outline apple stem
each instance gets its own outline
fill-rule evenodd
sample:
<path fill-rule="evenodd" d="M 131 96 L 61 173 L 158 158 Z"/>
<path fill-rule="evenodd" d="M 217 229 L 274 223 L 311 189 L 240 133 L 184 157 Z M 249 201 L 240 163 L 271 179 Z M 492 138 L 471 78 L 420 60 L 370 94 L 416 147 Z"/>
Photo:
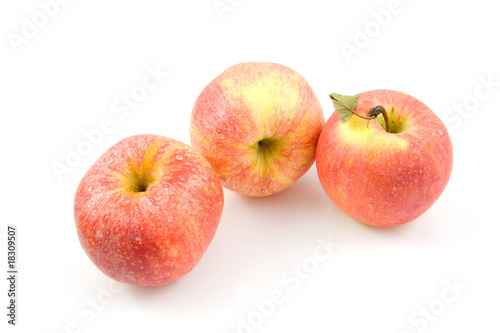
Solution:
<path fill-rule="evenodd" d="M 366 114 L 369 119 L 374 119 L 381 113 L 383 115 L 386 127 L 386 131 L 390 133 L 390 127 L 388 114 L 385 108 L 381 105 L 377 105 L 377 106 L 372 108 L 368 110 Z"/>

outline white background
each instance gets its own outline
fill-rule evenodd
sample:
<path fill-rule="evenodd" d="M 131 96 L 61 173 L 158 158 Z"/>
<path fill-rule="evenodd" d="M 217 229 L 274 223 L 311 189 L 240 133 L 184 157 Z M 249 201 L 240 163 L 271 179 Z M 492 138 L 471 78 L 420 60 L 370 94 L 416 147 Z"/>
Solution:
<path fill-rule="evenodd" d="M 218 14 L 213 1 L 120 1 L 74 0 L 60 5 L 48 18 L 40 4 L 49 0 L 3 1 L 0 6 L 1 37 L 0 48 L 1 171 L 1 265 L 6 275 L 6 231 L 8 222 L 18 226 L 18 326 L 6 325 L 7 279 L 0 284 L 1 332 L 54 332 L 274 332 L 498 332 L 500 304 L 498 189 L 499 182 L 498 135 L 500 129 L 499 12 L 493 0 L 476 0 L 468 3 L 455 1 L 403 0 L 394 6 L 390 0 L 364 1 L 300 1 L 220 0 L 231 9 Z M 132 134 L 150 133 L 164 135 L 189 143 L 190 111 L 202 87 L 228 67 L 241 61 L 273 61 L 292 67 L 307 79 L 321 100 L 326 119 L 334 112 L 328 93 L 354 94 L 377 88 L 401 90 L 422 100 L 442 118 L 450 132 L 454 148 L 454 168 L 449 185 L 435 205 L 421 217 L 407 225 L 386 229 L 371 228 L 350 219 L 331 203 L 321 186 L 314 167 L 292 187 L 274 196 L 258 199 L 248 198 L 225 190 L 225 207 L 216 236 L 200 263 L 188 275 L 164 287 L 148 288 L 115 285 L 92 264 L 79 245 L 73 221 L 73 197 L 78 182 L 97 157 L 118 141 Z M 162 83 L 126 115 L 113 112 L 113 105 L 143 82 L 148 67 L 169 73 Z M 60 178 L 53 169 L 55 163 L 65 164 L 67 153 L 85 141 L 84 131 L 96 130 L 103 119 L 110 119 L 114 127 Z M 321 263 L 312 259 L 319 244 L 330 239 L 339 246 Z M 292 284 L 293 268 L 305 264 L 308 272 Z M 282 292 L 281 304 L 268 306 L 272 293 Z M 347 56 L 341 49 L 348 44 L 358 52 Z M 40 27 L 30 31 L 26 26 L 35 21 Z M 428 320 L 418 313 L 430 307 Z M 449 291 L 449 284 L 459 284 L 459 290 Z M 359 31 L 368 31 L 367 39 Z"/>

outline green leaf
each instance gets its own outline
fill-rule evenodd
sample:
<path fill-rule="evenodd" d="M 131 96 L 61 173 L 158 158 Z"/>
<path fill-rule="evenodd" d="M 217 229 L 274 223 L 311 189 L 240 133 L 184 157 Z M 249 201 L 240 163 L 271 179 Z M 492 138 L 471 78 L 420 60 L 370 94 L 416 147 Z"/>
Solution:
<path fill-rule="evenodd" d="M 331 93 L 330 97 L 333 101 L 334 107 L 340 117 L 342 123 L 346 123 L 352 116 L 356 109 L 358 104 L 359 97 L 358 95 L 350 96 L 346 95 L 342 95 L 335 93 Z"/>

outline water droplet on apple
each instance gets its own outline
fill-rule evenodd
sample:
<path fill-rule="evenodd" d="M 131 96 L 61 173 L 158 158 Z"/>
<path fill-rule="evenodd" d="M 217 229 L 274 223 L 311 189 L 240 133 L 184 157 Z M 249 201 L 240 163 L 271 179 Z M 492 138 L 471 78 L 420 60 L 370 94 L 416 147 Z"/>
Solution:
<path fill-rule="evenodd" d="M 373 208 L 373 199 L 372 197 L 368 197 L 368 206 L 369 208 Z"/>
<path fill-rule="evenodd" d="M 172 222 L 173 221 L 173 217 L 172 216 L 168 216 L 167 218 L 168 222 Z"/>
<path fill-rule="evenodd" d="M 103 161 L 107 164 L 111 164 L 113 161 L 114 160 L 113 157 L 108 157 Z"/>
<path fill-rule="evenodd" d="M 179 160 L 183 160 L 183 156 L 181 155 L 176 155 L 176 159 Z"/>
<path fill-rule="evenodd" d="M 92 187 L 90 185 L 87 189 L 87 191 L 90 191 L 88 192 L 92 191 Z"/>

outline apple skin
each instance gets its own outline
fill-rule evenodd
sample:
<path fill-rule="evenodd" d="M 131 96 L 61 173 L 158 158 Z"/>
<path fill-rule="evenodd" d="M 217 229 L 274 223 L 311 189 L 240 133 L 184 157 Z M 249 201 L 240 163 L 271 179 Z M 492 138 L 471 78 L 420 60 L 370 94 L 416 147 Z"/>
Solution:
<path fill-rule="evenodd" d="M 319 178 L 324 189 L 332 201 L 345 213 L 355 219 L 366 224 L 379 227 L 389 227 L 409 222 L 419 217 L 432 206 L 444 190 L 450 178 L 453 162 L 452 144 L 447 130 L 439 118 L 425 105 L 415 98 L 404 93 L 390 90 L 372 90 L 359 95 L 358 107 L 355 112 L 364 116 L 370 108 L 381 105 L 387 110 L 393 129 L 399 128 L 400 133 L 387 133 L 382 115 L 368 124 L 366 120 L 353 115 L 347 123 L 342 124 L 337 112 L 334 112 L 325 125 L 317 146 L 316 164 Z"/>
<path fill-rule="evenodd" d="M 155 135 L 135 135 L 122 140 L 105 152 L 86 173 L 77 188 L 74 204 L 74 214 L 77 233 L 82 247 L 93 263 L 106 275 L 120 282 L 142 286 L 156 286 L 166 284 L 186 274 L 197 264 L 209 245 L 216 231 L 223 210 L 223 190 L 219 179 L 206 159 L 188 145 L 166 137 Z"/>
<path fill-rule="evenodd" d="M 314 163 L 317 142 L 324 122 L 324 115 L 320 103 L 311 87 L 301 75 L 288 67 L 279 64 L 263 62 L 248 62 L 233 65 L 208 84 L 197 98 L 192 112 L 190 129 L 191 143 L 211 164 L 221 179 L 223 186 L 233 191 L 246 195 L 260 197 L 276 193 L 295 183 Z"/>

